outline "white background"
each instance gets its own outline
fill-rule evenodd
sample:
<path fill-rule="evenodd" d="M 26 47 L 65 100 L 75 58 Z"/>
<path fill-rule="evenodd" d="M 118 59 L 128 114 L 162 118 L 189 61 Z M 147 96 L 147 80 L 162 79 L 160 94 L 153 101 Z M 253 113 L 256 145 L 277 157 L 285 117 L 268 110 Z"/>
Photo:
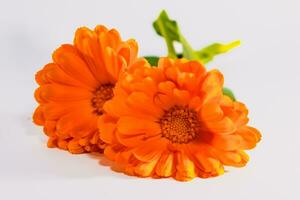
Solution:
<path fill-rule="evenodd" d="M 93 199 L 202 199 L 241 199 L 245 200 L 262 199 L 278 199 L 299 200 L 300 160 L 300 94 L 300 5 L 298 0 L 270 0 L 232 1 L 194 0 L 164 1 L 160 0 L 144 1 L 140 0 L 106 1 L 64 1 L 60 0 L 32 1 L 1 0 L 0 7 L 0 199 L 7 199 Z M 186 37 L 196 49 L 213 42 L 227 42 L 240 38 L 244 44 L 227 55 L 220 56 L 207 66 L 210 68 L 218 68 L 224 73 L 226 86 L 232 88 L 239 100 L 245 102 L 250 110 L 250 124 L 260 129 L 263 137 L 257 148 L 250 152 L 251 159 L 247 167 L 239 169 L 228 168 L 229 173 L 217 178 L 209 179 L 198 179 L 184 183 L 168 179 L 140 179 L 115 173 L 105 166 L 99 164 L 99 158 L 86 155 L 71 155 L 63 151 L 46 148 L 46 139 L 41 128 L 32 124 L 31 116 L 36 104 L 33 98 L 33 92 L 37 86 L 34 81 L 34 75 L 37 70 L 50 61 L 52 51 L 63 43 L 72 42 L 76 27 L 85 26 L 92 28 L 97 24 L 104 24 L 118 29 L 124 38 L 136 37 L 140 47 L 140 55 L 153 54 L 165 55 L 166 51 L 162 40 L 154 34 L 151 23 L 164 7 L 172 18 L 177 19 Z"/>

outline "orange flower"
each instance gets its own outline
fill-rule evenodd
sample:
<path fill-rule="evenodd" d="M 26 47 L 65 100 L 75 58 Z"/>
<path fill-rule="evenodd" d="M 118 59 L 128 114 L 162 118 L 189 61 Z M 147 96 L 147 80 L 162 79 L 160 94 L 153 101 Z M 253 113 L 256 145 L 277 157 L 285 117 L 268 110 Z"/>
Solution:
<path fill-rule="evenodd" d="M 248 157 L 244 150 L 254 148 L 261 137 L 259 131 L 247 125 L 248 120 L 247 116 L 248 112 L 244 104 L 237 102 L 233 102 L 229 97 L 222 95 L 223 79 L 222 75 L 218 70 L 206 71 L 204 67 L 196 61 L 174 60 L 161 58 L 157 68 L 152 68 L 148 66 L 137 66 L 130 68 L 129 72 L 122 76 L 116 86 L 114 92 L 114 97 L 104 105 L 105 114 L 101 116 L 98 125 L 101 133 L 100 138 L 107 143 L 104 153 L 108 158 L 114 161 L 114 169 L 132 175 L 143 177 L 173 177 L 178 180 L 185 181 L 197 177 L 207 178 L 224 174 L 224 165 L 242 167 L 247 163 Z"/>
<path fill-rule="evenodd" d="M 113 96 L 113 88 L 121 72 L 136 60 L 138 48 L 135 40 L 122 41 L 118 32 L 113 29 L 109 30 L 103 26 L 98 26 L 93 30 L 83 27 L 76 31 L 73 45 L 69 44 L 65 44 L 58 48 L 53 54 L 53 62 L 48 64 L 36 74 L 36 80 L 39 86 L 35 93 L 35 97 L 39 104 L 32 118 L 36 124 L 44 126 L 44 132 L 49 136 L 48 147 L 58 147 L 69 151 L 72 153 L 79 153 L 95 151 L 100 151 L 104 144 L 99 138 L 97 126 L 97 120 L 103 113 L 103 104 Z"/>

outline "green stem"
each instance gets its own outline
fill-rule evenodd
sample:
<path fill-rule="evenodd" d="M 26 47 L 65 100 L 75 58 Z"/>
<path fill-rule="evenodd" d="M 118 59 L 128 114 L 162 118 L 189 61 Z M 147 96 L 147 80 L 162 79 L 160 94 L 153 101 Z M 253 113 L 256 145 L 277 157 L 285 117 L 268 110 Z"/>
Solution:
<path fill-rule="evenodd" d="M 164 26 L 161 21 L 158 21 L 158 26 L 161 28 L 159 29 L 163 32 L 161 34 L 163 35 L 167 46 L 168 52 L 168 57 L 173 58 L 177 58 L 175 49 L 172 41 L 168 39 L 167 35 L 166 37 L 167 34 L 164 28 Z"/>

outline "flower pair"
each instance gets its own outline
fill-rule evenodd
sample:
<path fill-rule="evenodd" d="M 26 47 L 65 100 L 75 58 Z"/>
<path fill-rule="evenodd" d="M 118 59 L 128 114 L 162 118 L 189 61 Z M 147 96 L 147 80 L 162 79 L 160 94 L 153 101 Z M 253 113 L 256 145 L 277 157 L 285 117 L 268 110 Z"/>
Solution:
<path fill-rule="evenodd" d="M 251 149 L 255 147 L 261 136 L 255 128 L 248 126 L 248 111 L 245 105 L 232 99 L 223 93 L 223 75 L 217 70 L 207 71 L 200 62 L 183 59 L 160 58 L 156 67 L 152 66 L 143 58 L 138 58 L 138 44 L 133 40 L 123 41 L 116 29 L 109 30 L 103 26 L 98 26 L 93 30 L 82 28 L 78 29 L 75 35 L 74 44 L 68 44 L 60 46 L 53 54 L 53 62 L 48 64 L 36 74 L 36 80 L 39 86 L 35 93 L 35 97 L 39 105 L 36 109 L 33 118 L 35 123 L 44 127 L 44 131 L 48 138 L 48 147 L 57 147 L 73 153 L 96 152 L 103 152 L 106 157 L 114 162 L 112 168 L 130 175 L 142 177 L 173 177 L 178 180 L 184 181 L 197 177 L 207 178 L 224 174 L 224 165 L 240 167 L 245 165 L 249 159 L 244 150 Z"/>

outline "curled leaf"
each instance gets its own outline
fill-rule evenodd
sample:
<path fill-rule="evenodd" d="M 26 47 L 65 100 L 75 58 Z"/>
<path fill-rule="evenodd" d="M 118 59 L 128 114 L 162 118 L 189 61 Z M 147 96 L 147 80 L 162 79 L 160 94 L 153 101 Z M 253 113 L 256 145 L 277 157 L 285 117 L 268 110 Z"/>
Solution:
<path fill-rule="evenodd" d="M 158 18 L 153 22 L 153 26 L 157 34 L 164 38 L 167 45 L 168 51 L 168 57 L 173 58 L 185 58 L 189 60 L 196 60 L 201 62 L 205 64 L 214 59 L 215 56 L 220 54 L 225 53 L 234 48 L 240 45 L 240 41 L 237 40 L 227 44 L 215 43 L 197 51 L 195 51 L 182 34 L 179 28 L 178 24 L 175 20 L 171 20 L 164 9 L 160 14 Z M 183 52 L 177 54 L 174 46 L 174 42 L 179 42 L 182 46 Z"/>
<path fill-rule="evenodd" d="M 181 43 L 184 57 L 191 60 L 198 60 L 197 55 L 196 53 L 181 33 L 178 25 L 176 21 L 170 19 L 165 10 L 163 10 L 160 14 L 158 18 L 153 22 L 153 26 L 157 34 L 161 36 L 165 39 L 167 45 L 168 51 L 168 56 L 172 58 L 177 58 L 176 50 L 175 50 L 174 46 L 174 42 L 178 42 Z"/>
<path fill-rule="evenodd" d="M 214 59 L 215 56 L 221 54 L 225 53 L 234 48 L 240 45 L 240 41 L 238 40 L 232 42 L 227 44 L 215 43 L 204 48 L 198 51 L 197 50 L 197 54 L 201 62 L 205 64 Z"/>

